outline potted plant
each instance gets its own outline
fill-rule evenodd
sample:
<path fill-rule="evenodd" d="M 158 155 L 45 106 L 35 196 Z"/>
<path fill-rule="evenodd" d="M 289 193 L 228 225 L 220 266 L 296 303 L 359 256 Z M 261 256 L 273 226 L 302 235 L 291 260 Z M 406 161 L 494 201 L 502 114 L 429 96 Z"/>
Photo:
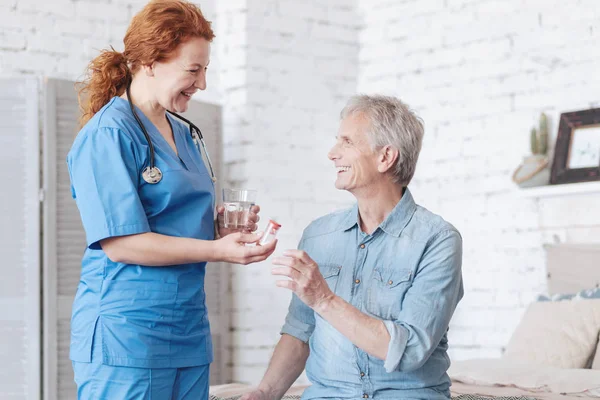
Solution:
<path fill-rule="evenodd" d="M 512 179 L 521 188 L 540 186 L 549 184 L 550 173 L 548 157 L 548 122 L 546 114 L 541 113 L 538 128 L 533 127 L 530 133 L 531 155 L 524 157 L 523 161 L 513 174 Z"/>

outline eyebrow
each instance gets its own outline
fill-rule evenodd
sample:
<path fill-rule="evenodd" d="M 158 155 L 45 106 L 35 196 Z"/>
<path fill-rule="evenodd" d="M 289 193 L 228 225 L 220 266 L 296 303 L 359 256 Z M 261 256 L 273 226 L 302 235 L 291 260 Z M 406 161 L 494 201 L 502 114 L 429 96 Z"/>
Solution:
<path fill-rule="evenodd" d="M 203 65 L 198 63 L 193 63 L 189 65 L 191 66 L 189 67 L 195 67 L 193 66 L 199 67 L 203 67 Z M 210 62 L 209 60 L 206 65 L 207 67 L 210 63 Z"/>

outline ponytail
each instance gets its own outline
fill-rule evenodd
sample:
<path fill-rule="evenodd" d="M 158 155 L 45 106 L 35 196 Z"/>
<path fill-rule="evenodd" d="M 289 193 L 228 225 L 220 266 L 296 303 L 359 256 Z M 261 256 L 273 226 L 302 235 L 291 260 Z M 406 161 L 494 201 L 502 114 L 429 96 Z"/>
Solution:
<path fill-rule="evenodd" d="M 122 95 L 133 77 L 129 68 L 124 54 L 116 51 L 111 46 L 111 50 L 103 50 L 100 55 L 91 61 L 87 68 L 85 80 L 77 83 L 78 88 L 78 100 L 81 111 L 80 122 L 81 126 L 85 125 L 101 108 L 109 102 L 112 97 Z"/>

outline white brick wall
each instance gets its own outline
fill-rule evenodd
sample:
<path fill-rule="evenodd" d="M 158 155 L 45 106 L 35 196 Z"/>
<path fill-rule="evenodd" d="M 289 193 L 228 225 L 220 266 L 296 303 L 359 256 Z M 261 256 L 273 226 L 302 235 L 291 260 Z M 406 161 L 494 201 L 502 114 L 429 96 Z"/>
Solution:
<path fill-rule="evenodd" d="M 600 9 L 596 1 L 566 2 L 552 0 L 502 1 L 478 0 L 412 0 L 397 2 L 363 0 L 358 5 L 366 25 L 360 34 L 359 91 L 382 92 L 399 96 L 414 108 L 425 120 L 426 137 L 415 180 L 411 186 L 417 201 L 454 223 L 464 235 L 464 274 L 466 295 L 452 323 L 450 339 L 451 355 L 456 359 L 500 355 L 528 302 L 545 288 L 544 254 L 541 245 L 555 240 L 579 242 L 600 241 L 600 212 L 594 195 L 524 200 L 510 181 L 510 175 L 528 149 L 528 132 L 542 111 L 550 115 L 553 138 L 560 112 L 594 107 L 600 105 L 600 45 L 598 40 Z"/>
<path fill-rule="evenodd" d="M 336 131 L 338 114 L 348 96 L 358 91 L 397 94 L 423 117 L 427 129 L 424 147 L 412 188 L 417 201 L 454 223 L 464 235 L 464 268 L 466 296 L 451 326 L 452 357 L 498 356 L 529 301 L 545 287 L 543 243 L 551 241 L 600 241 L 600 212 L 593 197 L 522 199 L 510 181 L 510 174 L 528 150 L 528 130 L 543 110 L 551 117 L 551 131 L 555 133 L 560 112 L 599 105 L 600 13 L 596 0 L 569 2 L 554 0 L 329 0 L 325 1 L 263 0 L 200 1 L 207 16 L 215 21 L 216 34 L 209 76 L 209 89 L 198 98 L 224 104 L 226 185 L 258 188 L 263 218 L 274 216 L 282 223 L 279 250 L 295 247 L 303 228 L 314 218 L 346 205 L 352 198 L 333 189 L 334 172 L 326 156 Z M 75 2 L 67 0 L 0 0 L 0 74 L 40 74 L 77 80 L 97 50 L 111 45 L 122 50 L 122 38 L 131 17 L 146 1 L 106 0 Z M 242 382 L 255 382 L 262 376 L 287 308 L 290 293 L 275 287 L 268 262 L 247 267 L 234 267 L 231 285 L 232 303 L 231 377 Z"/>

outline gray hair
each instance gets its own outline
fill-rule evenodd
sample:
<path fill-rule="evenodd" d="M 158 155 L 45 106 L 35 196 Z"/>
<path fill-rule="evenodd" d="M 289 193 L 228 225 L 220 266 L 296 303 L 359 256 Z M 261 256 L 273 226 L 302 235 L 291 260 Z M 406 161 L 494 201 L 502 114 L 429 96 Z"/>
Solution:
<path fill-rule="evenodd" d="M 379 95 L 357 95 L 350 98 L 340 114 L 342 120 L 352 114 L 361 114 L 368 118 L 371 127 L 367 133 L 371 146 L 375 151 L 378 147 L 391 146 L 399 151 L 399 156 L 393 171 L 394 181 L 403 186 L 407 186 L 413 178 L 419 154 L 421 149 L 424 132 L 423 121 L 405 104 L 395 97 Z"/>

